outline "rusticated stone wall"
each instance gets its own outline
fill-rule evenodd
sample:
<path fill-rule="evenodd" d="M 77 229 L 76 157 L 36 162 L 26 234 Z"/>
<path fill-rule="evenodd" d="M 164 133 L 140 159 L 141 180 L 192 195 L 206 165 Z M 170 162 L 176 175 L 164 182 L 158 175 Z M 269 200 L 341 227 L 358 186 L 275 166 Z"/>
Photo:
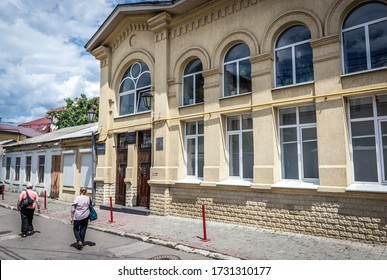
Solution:
<path fill-rule="evenodd" d="M 372 243 L 387 244 L 387 201 L 368 199 L 363 199 L 358 197 L 348 198 L 341 195 L 308 193 L 309 192 L 293 194 L 287 192 L 259 191 L 245 191 L 190 188 L 164 187 L 152 187 L 151 210 L 152 214 L 177 216 L 200 219 L 202 202 L 206 207 L 206 216 L 208 220 L 270 229 L 275 230 L 300 233 L 312 235 Z"/>

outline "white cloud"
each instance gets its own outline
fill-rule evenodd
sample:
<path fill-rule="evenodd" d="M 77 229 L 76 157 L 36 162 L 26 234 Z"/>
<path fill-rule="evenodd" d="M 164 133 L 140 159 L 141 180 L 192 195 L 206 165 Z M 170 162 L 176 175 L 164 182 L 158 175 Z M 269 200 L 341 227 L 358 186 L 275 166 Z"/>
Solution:
<path fill-rule="evenodd" d="M 74 98 L 84 93 L 89 97 L 97 96 L 99 92 L 99 62 L 89 54 L 85 55 L 84 46 L 102 23 L 113 10 L 117 2 L 101 0 L 86 1 L 72 0 L 43 0 L 37 1 L 3 0 L 0 3 L 0 32 L 2 40 L 0 47 L 0 116 L 3 122 L 12 122 L 17 123 L 30 121 L 44 116 L 45 112 L 51 108 L 59 107 L 65 104 L 64 99 L 69 97 Z"/>

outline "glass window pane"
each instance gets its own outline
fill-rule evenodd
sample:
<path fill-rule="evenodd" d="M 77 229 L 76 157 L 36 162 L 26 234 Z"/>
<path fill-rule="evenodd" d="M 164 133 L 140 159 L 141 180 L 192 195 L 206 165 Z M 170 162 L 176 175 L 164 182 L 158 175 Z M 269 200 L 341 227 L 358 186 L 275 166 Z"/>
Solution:
<path fill-rule="evenodd" d="M 356 181 L 376 182 L 378 181 L 377 170 L 376 154 L 375 139 L 374 137 L 366 137 L 364 138 L 358 138 L 352 139 L 353 154 L 353 158 L 355 178 Z"/>
<path fill-rule="evenodd" d="M 150 73 L 148 72 L 146 73 L 142 73 L 137 82 L 137 84 L 136 88 L 141 88 L 146 87 L 151 85 Z"/>
<path fill-rule="evenodd" d="M 247 45 L 245 44 L 236 44 L 238 45 L 233 46 L 228 52 L 225 57 L 225 62 L 233 61 L 239 59 L 247 57 L 251 56 L 250 55 L 250 51 Z"/>
<path fill-rule="evenodd" d="M 252 129 L 253 127 L 253 122 L 251 114 L 245 114 L 243 115 L 242 116 L 242 128 L 243 130 L 248 129 Z"/>
<path fill-rule="evenodd" d="M 291 48 L 287 48 L 282 50 L 276 51 L 276 86 L 282 86 L 289 85 L 293 84 L 293 80 L 292 59 L 292 53 Z"/>
<path fill-rule="evenodd" d="M 302 130 L 303 148 L 303 158 L 304 178 L 318 178 L 319 174 L 318 167 L 318 161 L 317 138 L 317 132 L 316 128 L 308 128 Z"/>
<path fill-rule="evenodd" d="M 297 128 L 293 127 L 295 128 L 291 127 L 293 128 L 287 128 L 281 129 L 281 142 L 284 143 L 290 143 L 297 142 Z"/>
<path fill-rule="evenodd" d="M 384 171 L 383 175 L 384 181 L 387 181 L 387 122 L 381 122 L 382 145 L 383 163 Z"/>
<path fill-rule="evenodd" d="M 374 3 L 369 3 L 361 6 L 359 7 L 349 14 L 345 20 L 344 25 L 344 29 L 368 22 L 377 19 L 382 18 L 387 16 L 387 7 L 385 4 L 373 2 Z"/>
<path fill-rule="evenodd" d="M 311 38 L 310 32 L 308 28 L 304 26 L 293 26 L 288 29 L 282 33 L 282 35 L 278 38 L 276 46 L 276 48 L 284 47 L 285 46 L 299 42 L 307 40 Z"/>
<path fill-rule="evenodd" d="M 240 128 L 240 116 L 230 116 L 228 117 L 227 118 L 227 131 L 232 131 L 239 130 Z"/>
<path fill-rule="evenodd" d="M 198 172 L 197 177 L 203 178 L 204 159 L 204 138 L 203 136 L 199 136 L 198 139 Z"/>
<path fill-rule="evenodd" d="M 366 98 L 364 98 L 354 99 L 350 100 L 350 118 L 353 119 L 360 118 L 373 117 L 373 105 L 371 96 Z"/>
<path fill-rule="evenodd" d="M 299 120 L 300 124 L 311 123 L 316 123 L 316 117 L 315 106 L 313 105 L 308 105 L 310 106 L 305 106 L 299 107 Z"/>
<path fill-rule="evenodd" d="M 314 77 L 313 70 L 313 58 L 312 49 L 309 42 L 304 44 L 295 47 L 295 52 L 296 74 L 296 81 L 297 83 L 301 83 L 311 81 L 313 81 Z"/>
<path fill-rule="evenodd" d="M 184 73 L 184 75 L 191 74 L 199 72 L 203 71 L 202 70 L 202 64 L 200 60 L 198 59 L 196 59 L 192 61 L 186 66 Z"/>
<path fill-rule="evenodd" d="M 244 60 L 239 62 L 239 68 L 240 88 L 240 93 L 252 92 L 251 91 L 251 65 L 249 60 Z"/>
<path fill-rule="evenodd" d="M 142 70 L 141 64 L 140 63 L 136 63 L 132 65 L 130 73 L 133 78 L 138 78 L 138 77 L 140 74 Z"/>
<path fill-rule="evenodd" d="M 375 24 L 369 26 L 370 45 L 371 57 L 371 68 L 386 67 L 387 65 L 387 20 L 382 22 Z"/>
<path fill-rule="evenodd" d="M 283 144 L 282 147 L 282 152 L 283 174 L 283 178 L 286 179 L 297 179 L 299 178 L 298 171 L 298 158 L 297 143 L 293 143 L 289 144 Z"/>
<path fill-rule="evenodd" d="M 239 135 L 230 135 L 229 138 L 229 175 L 232 176 L 239 176 Z"/>
<path fill-rule="evenodd" d="M 145 104 L 143 96 L 144 94 L 150 92 L 147 90 L 143 90 L 145 91 L 138 92 L 137 95 L 137 112 L 141 112 L 148 111 L 150 110 L 145 106 Z"/>
<path fill-rule="evenodd" d="M 125 115 L 134 113 L 134 94 L 132 93 L 120 97 L 120 115 Z"/>
<path fill-rule="evenodd" d="M 204 121 L 198 121 L 198 134 L 204 134 Z"/>
<path fill-rule="evenodd" d="M 235 95 L 238 93 L 237 90 L 237 72 L 236 63 L 232 63 L 230 64 L 224 65 L 224 96 L 228 96 Z"/>
<path fill-rule="evenodd" d="M 187 122 L 186 125 L 186 135 L 195 135 L 196 133 L 196 122 Z"/>
<path fill-rule="evenodd" d="M 196 96 L 195 94 L 196 102 L 197 103 L 202 103 L 204 100 L 204 79 L 202 75 L 203 74 L 196 74 L 195 77 L 195 83 L 196 83 L 195 87 Z"/>
<path fill-rule="evenodd" d="M 352 137 L 375 136 L 374 127 L 374 122 L 371 120 L 372 121 L 353 122 L 351 123 L 351 127 Z"/>
<path fill-rule="evenodd" d="M 358 29 L 349 31 L 343 33 L 343 41 L 344 61 L 345 73 L 349 73 L 367 70 L 366 46 L 365 41 L 365 32 L 363 27 Z"/>
<path fill-rule="evenodd" d="M 377 115 L 380 116 L 386 116 L 387 114 L 387 95 L 379 95 L 381 96 L 376 96 L 377 110 Z"/>
<path fill-rule="evenodd" d="M 127 79 L 121 84 L 119 92 L 120 92 L 120 93 L 129 91 L 134 89 L 135 86 L 133 80 L 129 79 Z"/>
<path fill-rule="evenodd" d="M 187 105 L 194 104 L 193 85 L 193 76 L 188 76 L 190 77 L 185 77 L 183 80 L 183 105 Z"/>
<path fill-rule="evenodd" d="M 253 178 L 254 155 L 253 146 L 253 132 L 246 132 L 242 134 L 242 138 L 243 162 L 243 178 Z"/>
<path fill-rule="evenodd" d="M 294 107 L 292 108 L 290 108 L 280 109 L 280 125 L 289 125 L 296 124 L 297 119 L 296 118 L 296 108 Z"/>
<path fill-rule="evenodd" d="M 194 176 L 196 175 L 195 164 L 196 156 L 195 145 L 196 139 L 187 139 L 187 175 L 190 176 Z"/>

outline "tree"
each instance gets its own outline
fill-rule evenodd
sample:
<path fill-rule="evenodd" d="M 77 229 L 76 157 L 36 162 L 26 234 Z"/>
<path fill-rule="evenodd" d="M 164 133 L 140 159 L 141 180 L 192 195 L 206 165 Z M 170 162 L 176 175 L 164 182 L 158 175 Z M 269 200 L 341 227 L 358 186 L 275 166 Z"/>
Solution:
<path fill-rule="evenodd" d="M 47 114 L 51 116 L 55 120 L 54 122 L 55 126 L 59 129 L 67 127 L 80 125 L 89 123 L 87 114 L 88 110 L 93 109 L 96 113 L 95 122 L 98 121 L 99 101 L 98 97 L 88 99 L 85 94 L 81 94 L 80 98 L 75 98 L 73 99 L 69 98 L 65 98 L 66 106 L 56 109 L 50 110 Z"/>

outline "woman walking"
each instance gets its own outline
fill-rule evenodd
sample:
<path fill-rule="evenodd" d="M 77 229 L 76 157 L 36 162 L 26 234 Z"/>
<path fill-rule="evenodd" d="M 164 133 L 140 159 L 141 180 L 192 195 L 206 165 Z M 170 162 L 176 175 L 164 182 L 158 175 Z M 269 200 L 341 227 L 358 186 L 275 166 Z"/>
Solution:
<path fill-rule="evenodd" d="M 90 198 L 86 194 L 87 190 L 84 186 L 80 190 L 80 195 L 75 198 L 73 203 L 71 207 L 71 220 L 73 224 L 73 231 L 76 239 L 78 251 L 83 249 L 86 232 L 88 224 L 89 217 L 90 211 L 89 212 Z"/>
<path fill-rule="evenodd" d="M 32 222 L 34 214 L 35 209 L 36 207 L 38 208 L 38 212 L 40 212 L 40 203 L 38 194 L 36 192 L 32 190 L 32 185 L 29 181 L 26 185 L 26 190 L 22 191 L 18 199 L 17 204 L 17 208 L 19 212 L 20 210 L 21 216 L 21 235 L 23 238 L 28 236 L 26 235 L 31 235 L 34 229 Z M 27 193 L 30 198 L 31 198 L 32 202 L 32 204 L 28 206 L 24 207 L 20 207 L 20 202 L 27 197 Z"/>

